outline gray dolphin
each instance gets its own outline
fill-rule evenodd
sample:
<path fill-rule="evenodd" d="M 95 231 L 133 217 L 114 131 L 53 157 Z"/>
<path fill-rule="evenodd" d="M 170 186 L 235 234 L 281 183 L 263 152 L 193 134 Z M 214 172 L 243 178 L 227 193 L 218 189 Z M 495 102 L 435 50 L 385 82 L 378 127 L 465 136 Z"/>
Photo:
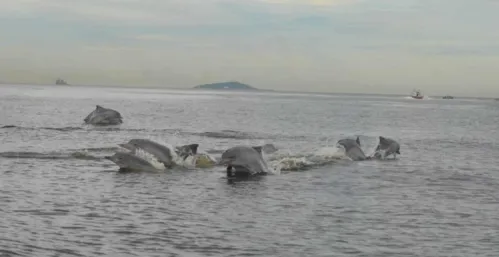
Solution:
<path fill-rule="evenodd" d="M 267 154 L 270 154 L 275 152 L 279 150 L 278 149 L 274 144 L 267 143 L 269 144 L 263 144 L 265 145 L 261 146 L 263 152 Z"/>
<path fill-rule="evenodd" d="M 123 123 L 123 119 L 120 113 L 112 109 L 101 107 L 103 106 L 97 105 L 96 104 L 96 109 L 89 114 L 84 120 L 85 123 L 88 124 L 104 126 L 107 125 L 117 125 Z"/>
<path fill-rule="evenodd" d="M 114 155 L 110 156 L 105 156 L 104 158 L 113 162 L 120 167 L 120 171 L 153 171 L 157 170 L 154 166 L 145 160 L 133 154 L 125 152 L 116 152 Z"/>
<path fill-rule="evenodd" d="M 181 157 L 182 157 L 184 161 L 187 157 L 196 155 L 197 154 L 197 150 L 199 146 L 199 144 L 188 144 L 190 145 L 176 146 L 175 148 L 175 152 Z"/>
<path fill-rule="evenodd" d="M 127 143 L 118 145 L 129 150 L 133 153 L 138 149 L 140 149 L 152 155 L 162 163 L 168 168 L 172 168 L 175 164 L 173 160 L 173 156 L 170 148 L 155 142 L 148 139 L 132 139 Z M 197 153 L 198 144 L 189 144 L 191 145 L 180 146 L 175 148 L 174 151 L 185 160 L 188 157 Z"/>
<path fill-rule="evenodd" d="M 223 165 L 227 165 L 227 177 L 238 176 L 265 175 L 271 172 L 269 169 L 261 154 L 261 147 L 239 146 L 234 147 L 230 148 L 223 153 L 219 162 L 219 164 Z M 235 169 L 234 173 L 231 169 Z"/>
<path fill-rule="evenodd" d="M 269 154 L 273 153 L 279 150 L 272 144 L 265 144 L 261 146 L 252 146 L 252 148 L 256 150 L 256 151 L 262 155 L 264 154 L 262 153 Z"/>
<path fill-rule="evenodd" d="M 371 159 L 370 157 L 366 156 L 362 149 L 361 148 L 359 137 L 358 136 L 356 140 L 350 139 L 342 139 L 337 142 L 337 144 L 341 145 L 345 149 L 345 153 L 348 157 L 354 161 L 359 161 Z"/>
<path fill-rule="evenodd" d="M 377 147 L 373 156 L 373 157 L 378 158 L 385 158 L 391 155 L 392 155 L 395 159 L 397 154 L 401 155 L 400 151 L 400 147 L 399 143 L 392 139 L 386 137 L 380 136 L 379 137 L 379 143 Z M 384 151 L 384 154 L 381 153 L 381 151 Z"/>

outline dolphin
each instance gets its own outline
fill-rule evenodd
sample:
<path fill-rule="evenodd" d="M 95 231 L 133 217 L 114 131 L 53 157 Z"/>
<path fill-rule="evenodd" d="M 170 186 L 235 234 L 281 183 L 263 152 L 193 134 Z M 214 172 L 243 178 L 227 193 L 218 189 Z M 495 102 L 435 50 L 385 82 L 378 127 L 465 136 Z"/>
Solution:
<path fill-rule="evenodd" d="M 170 148 L 155 142 L 148 139 L 132 139 L 127 143 L 118 145 L 129 150 L 134 154 L 136 150 L 140 149 L 152 155 L 162 163 L 168 168 L 172 168 L 175 164 L 173 160 L 173 156 Z M 184 160 L 188 157 L 197 153 L 198 144 L 189 144 L 191 145 L 179 146 L 174 149 L 175 153 L 184 159 Z"/>
<path fill-rule="evenodd" d="M 178 155 L 184 159 L 182 160 L 184 160 L 190 156 L 196 155 L 197 154 L 197 150 L 199 146 L 199 144 L 188 144 L 190 145 L 177 146 L 175 147 L 175 151 L 177 154 Z"/>
<path fill-rule="evenodd" d="M 116 152 L 114 155 L 110 156 L 105 156 L 104 158 L 113 162 L 120 167 L 120 171 L 152 171 L 157 170 L 152 164 L 145 160 L 133 154 L 125 152 Z"/>
<path fill-rule="evenodd" d="M 112 109 L 101 107 L 103 106 L 97 105 L 96 104 L 96 109 L 89 114 L 84 120 L 85 124 L 99 125 L 103 126 L 108 125 L 117 125 L 123 123 L 123 119 L 120 113 Z"/>
<path fill-rule="evenodd" d="M 263 152 L 267 154 L 270 154 L 275 152 L 279 150 L 278 149 L 274 144 L 267 143 L 269 144 L 263 144 L 265 145 L 261 146 Z"/>
<path fill-rule="evenodd" d="M 262 153 L 269 154 L 273 153 L 279 150 L 275 147 L 275 145 L 271 144 L 263 144 L 265 145 L 257 146 L 252 146 L 252 148 L 256 150 L 256 151 L 262 155 L 264 154 Z"/>
<path fill-rule="evenodd" d="M 261 147 L 239 146 L 234 147 L 230 148 L 223 153 L 219 162 L 219 164 L 223 165 L 227 165 L 227 177 L 240 176 L 265 175 L 271 172 L 270 171 L 267 165 L 262 156 Z M 235 170 L 233 173 L 233 168 Z"/>
<path fill-rule="evenodd" d="M 337 142 L 337 144 L 341 145 L 345 149 L 345 153 L 348 157 L 354 161 L 359 161 L 371 159 L 371 157 L 366 156 L 362 149 L 361 148 L 359 137 L 358 136 L 356 140 L 350 139 L 342 139 Z"/>
<path fill-rule="evenodd" d="M 400 151 L 400 147 L 399 143 L 392 139 L 386 137 L 380 136 L 379 137 L 379 143 L 373 155 L 373 157 L 378 158 L 385 158 L 391 155 L 392 155 L 395 159 L 397 154 L 401 155 Z M 381 151 L 385 151 L 382 154 Z"/>

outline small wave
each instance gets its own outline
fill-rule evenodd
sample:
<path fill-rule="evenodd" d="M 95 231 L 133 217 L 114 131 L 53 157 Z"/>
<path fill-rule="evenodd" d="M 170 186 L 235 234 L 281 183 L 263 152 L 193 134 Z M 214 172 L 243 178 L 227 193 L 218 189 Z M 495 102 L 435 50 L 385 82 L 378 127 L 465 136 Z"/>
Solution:
<path fill-rule="evenodd" d="M 0 127 L 0 129 L 11 129 L 30 130 L 47 130 L 64 131 L 68 131 L 83 130 L 83 128 L 79 127 L 58 127 L 60 128 L 54 127 L 27 127 L 12 125 L 7 125 Z"/>
<path fill-rule="evenodd" d="M 72 149 L 68 149 L 71 151 L 82 152 L 80 151 L 87 152 L 103 152 L 116 151 L 120 149 L 119 147 L 96 147 L 92 148 L 88 148 Z"/>
<path fill-rule="evenodd" d="M 15 159 L 70 159 L 93 160 L 101 160 L 102 158 L 90 155 L 86 152 L 61 153 L 54 152 L 50 153 L 30 152 L 0 152 L 0 157 L 4 158 Z"/>
<path fill-rule="evenodd" d="M 145 131 L 152 132 L 168 132 L 178 133 L 182 132 L 178 129 L 165 128 L 159 129 L 155 129 L 133 128 L 127 128 L 113 127 L 115 126 L 109 127 L 83 126 L 84 127 L 29 127 L 13 125 L 5 125 L 0 127 L 0 129 L 8 129 L 31 130 L 44 130 L 65 131 L 63 132 L 72 131 L 84 130 L 103 131 L 118 131 L 141 132 Z"/>
<path fill-rule="evenodd" d="M 245 132 L 241 131 L 225 130 L 221 130 L 223 131 L 215 131 L 213 132 L 211 131 L 199 133 L 193 133 L 191 134 L 205 137 L 218 138 L 239 139 L 266 139 L 271 138 L 271 136 L 258 133 Z"/>
<path fill-rule="evenodd" d="M 99 131 L 117 131 L 136 132 L 146 132 L 144 131 L 151 132 L 166 132 L 177 133 L 181 133 L 181 130 L 177 129 L 163 128 L 155 129 L 135 128 L 130 128 L 110 127 L 90 127 L 86 129 L 88 130 Z"/>

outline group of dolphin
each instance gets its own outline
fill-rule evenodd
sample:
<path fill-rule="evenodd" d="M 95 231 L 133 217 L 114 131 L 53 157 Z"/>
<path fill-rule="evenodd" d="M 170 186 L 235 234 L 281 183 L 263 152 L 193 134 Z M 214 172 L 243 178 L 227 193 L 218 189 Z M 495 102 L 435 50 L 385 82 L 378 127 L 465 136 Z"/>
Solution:
<path fill-rule="evenodd" d="M 174 154 L 181 160 L 185 160 L 190 157 L 197 156 L 195 166 L 202 166 L 227 165 L 227 174 L 229 177 L 240 176 L 263 175 L 271 172 L 263 158 L 263 152 L 268 153 L 277 151 L 274 145 L 268 144 L 261 146 L 235 146 L 223 152 L 220 161 L 213 160 L 207 155 L 199 154 L 198 151 L 199 144 L 192 144 L 173 147 L 171 148 L 148 139 L 133 139 L 124 144 L 118 145 L 128 151 L 117 151 L 114 155 L 103 157 L 113 162 L 120 167 L 120 171 L 151 171 L 159 170 L 148 161 L 137 154 L 138 149 L 151 155 L 167 169 L 171 169 L 177 165 Z M 203 163 L 197 162 L 201 159 Z"/>
<path fill-rule="evenodd" d="M 202 157 L 195 160 L 203 160 L 208 165 L 222 165 L 227 167 L 227 177 L 240 176 L 265 175 L 272 172 L 263 158 L 263 153 L 271 153 L 277 151 L 274 145 L 268 144 L 261 146 L 245 146 L 241 145 L 232 147 L 223 152 L 219 161 L 215 161 L 207 156 L 198 153 L 199 144 L 191 144 L 170 148 L 148 139 L 132 139 L 127 143 L 118 145 L 129 151 L 125 152 L 117 152 L 111 156 L 104 157 L 116 164 L 124 171 L 139 170 L 155 170 L 156 168 L 148 161 L 137 155 L 137 151 L 141 150 L 153 156 L 166 168 L 171 168 L 178 164 L 174 161 L 174 154 L 181 159 L 185 161 L 188 157 L 193 156 Z M 347 156 L 354 161 L 359 161 L 375 159 L 383 159 L 389 156 L 396 158 L 396 154 L 400 154 L 400 145 L 395 140 L 385 137 L 379 136 L 379 144 L 372 155 L 366 156 L 362 149 L 359 137 L 354 140 L 349 138 L 339 140 L 337 144 L 343 147 Z M 95 110 L 90 113 L 84 120 L 85 123 L 98 126 L 115 125 L 123 123 L 123 119 L 120 113 L 114 110 L 97 105 Z M 196 166 L 203 165 L 196 161 Z"/>
<path fill-rule="evenodd" d="M 345 154 L 351 159 L 355 161 L 360 161 L 374 159 L 383 159 L 389 156 L 393 156 L 395 159 L 397 154 L 401 155 L 400 151 L 400 147 L 399 143 L 392 139 L 383 136 L 379 136 L 379 143 L 375 150 L 373 154 L 367 157 L 361 148 L 360 140 L 358 136 L 356 140 L 347 138 L 348 139 L 341 139 L 336 143 L 340 145 L 345 149 Z"/>

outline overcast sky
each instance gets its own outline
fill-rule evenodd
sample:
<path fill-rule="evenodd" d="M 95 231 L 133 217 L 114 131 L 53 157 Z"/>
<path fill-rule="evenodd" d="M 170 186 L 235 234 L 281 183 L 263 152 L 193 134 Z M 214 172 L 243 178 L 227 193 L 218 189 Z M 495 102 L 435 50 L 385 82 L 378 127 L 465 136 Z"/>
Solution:
<path fill-rule="evenodd" d="M 490 0 L 54 0 L 0 0 L 0 81 L 20 83 L 52 83 L 59 76 L 74 84 L 183 87 L 212 82 L 235 80 L 264 89 L 339 92 L 388 93 L 410 93 L 413 88 L 419 88 L 429 95 L 441 94 L 483 96 L 499 96 L 499 1 Z"/>

